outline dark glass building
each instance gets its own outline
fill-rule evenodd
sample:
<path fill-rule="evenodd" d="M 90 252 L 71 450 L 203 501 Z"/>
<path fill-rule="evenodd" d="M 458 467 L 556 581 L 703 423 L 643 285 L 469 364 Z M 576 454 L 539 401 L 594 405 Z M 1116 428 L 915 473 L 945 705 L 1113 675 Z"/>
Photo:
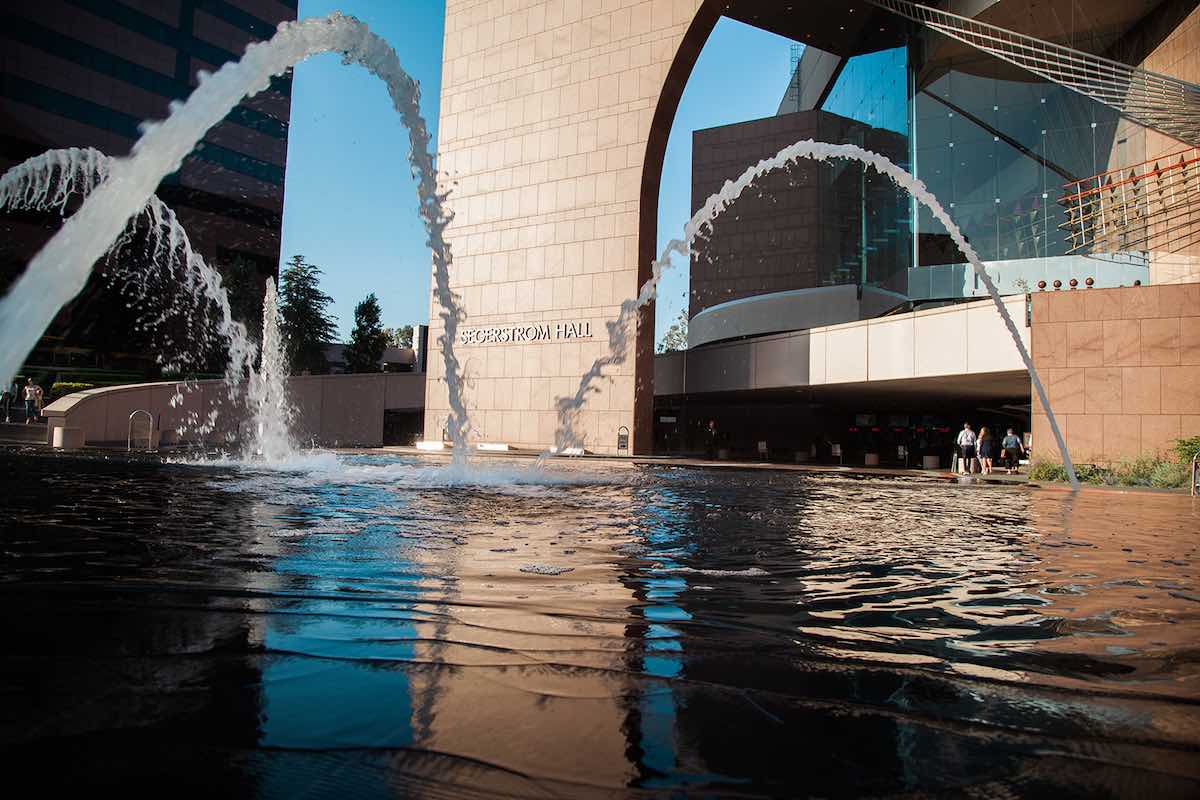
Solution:
<path fill-rule="evenodd" d="M 144 120 L 165 118 L 170 102 L 185 100 L 196 85 L 199 70 L 213 72 L 226 62 L 237 60 L 250 42 L 271 37 L 280 22 L 297 18 L 297 0 L 13 0 L 0 7 L 0 172 L 49 149 L 90 146 L 112 156 L 128 155 Z M 274 274 L 278 269 L 291 91 L 291 75 L 274 80 L 267 91 L 243 100 L 223 121 L 208 131 L 198 148 L 158 187 L 157 196 L 176 212 L 193 245 L 210 264 L 249 263 L 258 274 Z M 0 216 L 0 276 L 5 284 L 17 275 L 57 225 L 57 215 L 26 214 Z M 79 333 L 81 316 L 88 315 L 86 295 L 66 310 L 49 332 L 52 338 L 67 326 Z"/>
<path fill-rule="evenodd" d="M 715 220 L 710 234 L 694 248 L 691 270 L 689 316 L 715 305 L 771 292 L 846 284 L 860 284 L 904 291 L 912 255 L 908 229 L 908 200 L 888 179 L 855 163 L 839 160 L 823 163 L 803 160 L 790 169 L 767 173 Z M 715 192 L 750 165 L 774 155 L 789 144 L 805 139 L 856 144 L 907 165 L 907 139 L 903 134 L 824 111 L 802 111 L 693 133 L 692 209 L 693 213 Z"/>

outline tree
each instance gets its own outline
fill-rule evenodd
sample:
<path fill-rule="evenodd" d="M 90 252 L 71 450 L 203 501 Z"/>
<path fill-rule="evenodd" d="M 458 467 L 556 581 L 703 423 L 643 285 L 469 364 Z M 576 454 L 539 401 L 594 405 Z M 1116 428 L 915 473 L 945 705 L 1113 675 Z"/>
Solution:
<path fill-rule="evenodd" d="M 411 348 L 413 345 L 413 340 L 414 330 L 412 325 L 406 325 L 394 328 L 385 328 L 384 332 L 387 337 L 389 346 L 401 348 Z"/>
<path fill-rule="evenodd" d="M 302 255 L 295 255 L 286 266 L 281 277 L 279 292 L 279 310 L 282 332 L 285 338 L 288 363 L 293 374 L 307 370 L 315 374 L 327 372 L 329 367 L 325 357 L 325 345 L 336 338 L 336 318 L 326 311 L 333 299 L 319 289 L 319 278 L 323 271 L 316 265 L 307 263 Z"/>
<path fill-rule="evenodd" d="M 388 343 L 388 336 L 381 324 L 381 309 L 375 294 L 370 292 L 364 300 L 357 304 L 354 312 L 355 324 L 350 340 L 344 351 L 344 355 L 347 371 L 353 373 L 380 372 L 380 363 Z"/>
<path fill-rule="evenodd" d="M 686 309 L 681 311 L 677 319 L 667 330 L 658 345 L 658 353 L 667 353 L 680 351 L 688 349 L 688 320 Z"/>

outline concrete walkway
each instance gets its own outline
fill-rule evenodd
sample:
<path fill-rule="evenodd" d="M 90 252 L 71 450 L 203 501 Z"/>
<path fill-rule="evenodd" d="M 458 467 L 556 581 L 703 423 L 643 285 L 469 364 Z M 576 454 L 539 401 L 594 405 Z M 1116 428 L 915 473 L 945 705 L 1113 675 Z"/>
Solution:
<path fill-rule="evenodd" d="M 753 470 L 760 471 L 932 478 L 942 480 L 950 480 L 962 477 L 945 469 L 934 470 L 803 463 L 799 464 L 778 462 L 722 460 L 669 456 L 613 456 L 589 454 L 580 456 L 564 456 L 552 458 L 570 463 L 588 463 L 610 467 L 635 467 L 664 466 L 719 470 Z M 355 449 L 356 453 L 385 453 L 450 459 L 450 450 L 438 451 L 421 450 L 410 446 L 386 446 L 377 448 Z M 472 451 L 472 458 L 534 459 L 541 455 L 539 451 L 513 449 L 506 451 Z M 1024 484 L 1029 480 L 1025 474 L 1011 475 L 996 473 L 988 476 L 972 474 L 971 479 L 990 482 Z"/>
<path fill-rule="evenodd" d="M 0 443 L 15 444 L 46 444 L 47 438 L 47 427 L 45 423 L 31 423 L 27 425 L 22 422 L 5 423 L 0 420 Z"/>

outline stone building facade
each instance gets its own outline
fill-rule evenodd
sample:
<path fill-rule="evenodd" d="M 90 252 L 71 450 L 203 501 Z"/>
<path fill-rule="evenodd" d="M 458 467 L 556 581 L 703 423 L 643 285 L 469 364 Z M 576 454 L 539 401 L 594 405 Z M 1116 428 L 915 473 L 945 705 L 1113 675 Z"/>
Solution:
<path fill-rule="evenodd" d="M 656 206 L 659 174 L 646 174 L 648 148 L 664 149 L 671 119 L 656 125 L 655 115 L 665 92 L 673 95 L 672 112 L 700 45 L 689 59 L 680 47 L 690 27 L 715 24 L 716 14 L 696 16 L 701 0 L 449 0 L 447 4 L 438 153 L 454 220 L 446 231 L 453 252 L 452 283 L 468 316 L 458 354 L 465 368 L 474 439 L 540 448 L 554 441 L 556 399 L 574 394 L 581 376 L 607 349 L 607 323 L 616 319 L 622 301 L 635 295 L 651 260 L 638 251 L 642 202 L 649 191 Z M 615 453 L 619 429 L 633 430 L 633 449 L 649 448 L 649 425 L 635 425 L 636 414 L 650 415 L 652 315 L 637 330 L 637 352 L 608 370 L 586 402 L 578 424 L 588 450 Z M 432 352 L 426 411 L 426 438 L 440 439 L 448 408 L 441 358 Z M 485 330 L 550 324 L 550 337 L 500 342 Z M 431 302 L 431 346 L 436 352 L 443 329 L 436 297 Z M 554 336 L 560 322 L 589 334 L 570 338 Z M 688 61 L 678 78 L 671 75 L 673 62 Z"/>
<path fill-rule="evenodd" d="M 555 441 L 557 400 L 575 395 L 582 375 L 608 350 L 608 324 L 617 319 L 622 302 L 636 296 L 656 255 L 659 182 L 663 157 L 678 101 L 701 48 L 722 13 L 847 59 L 841 72 L 830 72 L 823 110 L 916 138 L 912 166 L 949 209 L 985 261 L 1045 261 L 1058 253 L 1057 181 L 1051 162 L 1084 152 L 1078 142 L 1090 142 L 1088 168 L 1065 170 L 1076 177 L 1169 147 L 1151 131 L 1104 159 L 1122 133 L 1112 109 L 1094 108 L 1073 92 L 994 65 L 981 55 L 951 46 L 943 62 L 927 63 L 927 37 L 873 5 L 813 0 L 801 12 L 764 0 L 447 0 L 438 149 L 439 163 L 454 219 L 445 232 L 453 254 L 450 280 L 467 316 L 456 351 L 465 369 L 473 439 L 539 449 Z M 622 430 L 631 433 L 630 453 L 649 452 L 653 445 L 653 307 L 642 313 L 625 360 L 607 367 L 586 400 L 576 426 L 588 451 L 615 453 Z M 1095 36 L 1095 50 L 1116 55 L 1112 41 L 1142 37 L 1145 46 L 1129 46 L 1126 61 L 1193 79 L 1197 20 L 1194 4 L 1170 0 L 1153 12 L 1116 3 L 1100 4 L 1110 25 Z M 431 353 L 425 417 L 425 438 L 442 439 L 449 407 L 440 354 L 441 306 L 431 297 Z M 914 252 L 912 267 L 959 258 L 942 247 L 944 232 L 914 208 L 915 226 L 888 233 L 936 250 L 933 262 Z M 1015 1 L 988 4 L 979 17 L 1018 29 L 1055 8 Z M 1193 280 L 1191 249 L 1174 247 L 1169 261 L 1152 252 L 1155 283 Z M 1054 127 L 1064 108 L 1087 110 L 1064 132 Z M 1139 422 L 1139 443 L 1156 441 L 1157 421 Z M 1074 43 L 1074 30 L 1021 30 Z M 920 97 L 911 103 L 908 76 L 914 70 Z M 763 279 L 753 279 L 753 291 L 763 292 Z M 1103 117 L 1100 129 L 1082 118 Z"/>
<path fill-rule="evenodd" d="M 1085 464 L 1165 454 L 1179 437 L 1200 435 L 1200 283 L 1034 293 L 1032 297 L 1032 357 L 1045 384 L 1049 398 L 1074 460 Z M 1058 457 L 1046 416 L 1033 393 L 1033 442 L 1039 458 L 1055 461 Z"/>

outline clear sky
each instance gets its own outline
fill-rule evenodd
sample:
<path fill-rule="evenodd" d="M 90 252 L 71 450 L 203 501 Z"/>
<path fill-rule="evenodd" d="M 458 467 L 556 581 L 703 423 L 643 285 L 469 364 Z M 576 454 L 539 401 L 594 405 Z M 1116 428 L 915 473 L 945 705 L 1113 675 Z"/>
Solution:
<path fill-rule="evenodd" d="M 775 115 L 787 87 L 791 72 L 791 40 L 727 18 L 722 17 L 703 48 L 686 86 L 671 131 L 664 161 L 658 220 L 658 253 L 671 240 L 682 236 L 684 226 L 691 216 L 691 148 L 693 131 Z M 656 310 L 656 342 L 687 306 L 688 266 L 677 258 L 673 268 L 665 272 L 659 286 Z"/>
<path fill-rule="evenodd" d="M 295 68 L 289 137 L 281 256 L 284 263 L 298 252 L 323 269 L 322 289 L 331 296 L 344 340 L 353 326 L 353 307 L 373 290 L 380 299 L 385 327 L 428 321 L 431 261 L 426 236 L 417 213 L 416 190 L 407 159 L 409 149 L 406 131 L 392 106 L 384 83 L 359 66 L 344 66 L 337 55 L 328 54 L 305 61 Z M 336 10 L 358 17 L 394 46 L 404 69 L 421 84 L 423 113 L 436 140 L 443 34 L 444 6 L 440 0 L 300 0 L 299 17 L 324 15 Z"/>
<path fill-rule="evenodd" d="M 407 136 L 381 82 L 358 67 L 343 66 L 338 57 L 327 55 L 305 61 L 295 69 L 284 213 L 282 255 L 284 262 L 298 252 L 323 268 L 322 288 L 333 297 L 342 337 L 349 338 L 355 304 L 373 290 L 379 297 L 387 327 L 428 321 L 431 263 L 425 235 L 416 212 L 416 195 L 407 160 Z M 706 44 L 684 92 L 668 144 L 660 193 L 659 249 L 680 234 L 690 214 L 691 131 L 775 114 L 790 77 L 790 40 L 723 18 Z M 422 85 L 422 110 L 435 135 L 440 87 L 444 6 L 439 0 L 300 0 L 301 18 L 338 10 L 361 18 L 396 48 L 403 66 Z M 656 339 L 686 306 L 687 267 L 681 263 L 666 274 L 660 287 Z"/>

